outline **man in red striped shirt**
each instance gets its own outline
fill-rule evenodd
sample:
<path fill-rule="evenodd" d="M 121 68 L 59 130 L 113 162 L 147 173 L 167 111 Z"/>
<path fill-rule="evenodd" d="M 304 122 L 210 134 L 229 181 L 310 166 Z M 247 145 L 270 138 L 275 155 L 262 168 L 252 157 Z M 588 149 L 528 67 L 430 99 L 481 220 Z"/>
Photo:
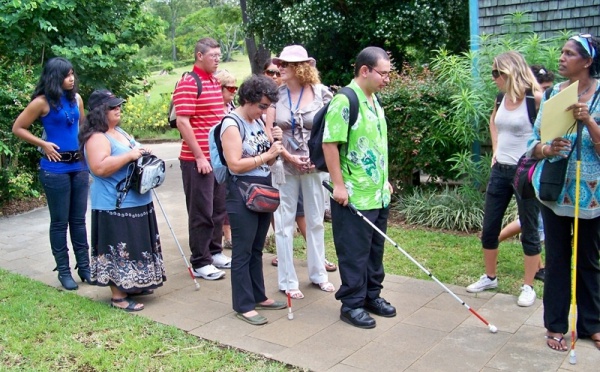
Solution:
<path fill-rule="evenodd" d="M 225 185 L 219 185 L 216 181 L 211 167 L 208 143 L 208 134 L 211 127 L 220 122 L 224 115 L 224 104 L 220 83 L 213 75 L 218 68 L 221 53 L 219 44 L 213 38 L 201 38 L 195 46 L 195 61 L 193 69 L 202 82 L 202 89 L 199 97 L 196 79 L 190 74 L 186 74 L 179 82 L 173 96 L 173 100 L 177 119 L 177 126 L 183 138 L 181 153 L 179 157 L 188 214 L 189 243 L 192 254 L 190 260 L 195 276 L 210 280 L 224 278 L 225 272 L 218 269 L 231 268 L 231 258 L 222 254 L 222 237 L 223 223 L 226 215 L 225 204 Z"/>

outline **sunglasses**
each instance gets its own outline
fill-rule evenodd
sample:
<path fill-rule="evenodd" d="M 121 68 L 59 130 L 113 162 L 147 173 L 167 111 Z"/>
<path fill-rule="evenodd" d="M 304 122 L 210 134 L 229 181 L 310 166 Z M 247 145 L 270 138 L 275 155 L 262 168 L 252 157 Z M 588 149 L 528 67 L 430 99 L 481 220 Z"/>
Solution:
<path fill-rule="evenodd" d="M 222 86 L 222 88 L 227 90 L 229 92 L 233 94 L 238 90 L 238 87 L 234 86 Z"/>
<path fill-rule="evenodd" d="M 281 75 L 281 73 L 277 70 L 273 70 L 267 69 L 269 70 L 265 70 L 265 74 L 271 77 L 275 77 L 273 76 L 280 77 Z"/>
<path fill-rule="evenodd" d="M 499 78 L 501 73 L 500 72 L 499 70 L 495 69 L 494 68 L 491 72 L 494 79 L 498 79 Z"/>
<path fill-rule="evenodd" d="M 121 109 L 121 105 L 116 105 L 118 106 L 109 107 L 110 111 L 111 110 Z"/>
<path fill-rule="evenodd" d="M 596 51 L 592 43 L 592 35 L 590 34 L 579 34 L 579 35 L 571 37 L 570 40 L 574 40 L 580 43 L 584 48 L 590 57 L 594 58 L 596 55 Z M 582 42 L 585 40 L 585 43 Z"/>
<path fill-rule="evenodd" d="M 288 68 L 286 67 L 291 66 L 293 67 L 299 65 L 299 62 L 290 62 L 282 61 L 279 63 L 279 67 L 282 68 Z"/>
<path fill-rule="evenodd" d="M 270 106 L 270 104 L 260 103 L 258 103 L 258 105 L 259 109 L 264 110 L 268 109 Z"/>

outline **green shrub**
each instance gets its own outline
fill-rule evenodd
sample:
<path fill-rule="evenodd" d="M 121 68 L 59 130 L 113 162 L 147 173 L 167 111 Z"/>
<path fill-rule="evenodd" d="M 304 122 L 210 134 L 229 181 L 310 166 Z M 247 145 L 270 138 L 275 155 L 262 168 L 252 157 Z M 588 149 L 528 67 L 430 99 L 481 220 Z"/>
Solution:
<path fill-rule="evenodd" d="M 172 129 L 168 125 L 167 115 L 168 107 L 170 100 L 170 94 L 160 96 L 160 100 L 156 100 L 148 101 L 144 95 L 140 95 L 130 98 L 123 106 L 123 112 L 121 124 L 124 130 L 136 137 L 143 133 L 153 132 L 154 133 L 164 133 Z"/>
<path fill-rule="evenodd" d="M 473 189 L 452 188 L 447 186 L 441 191 L 426 191 L 415 189 L 412 194 L 404 196 L 400 204 L 395 207 L 405 219 L 407 223 L 439 229 L 453 230 L 471 232 L 481 230 L 483 223 L 484 194 L 480 192 L 469 192 Z M 513 199 L 504 217 L 504 225 L 512 221 L 517 217 L 516 205 Z"/>
<path fill-rule="evenodd" d="M 427 67 L 417 68 L 405 64 L 400 74 L 392 76 L 390 83 L 381 95 L 388 123 L 388 133 L 390 168 L 390 177 L 403 186 L 407 186 L 411 184 L 412 175 L 415 170 L 420 170 L 426 173 L 434 180 L 456 178 L 456 173 L 452 171 L 447 163 L 449 157 L 456 152 L 464 148 L 459 140 L 454 137 L 451 128 L 447 126 L 440 126 L 436 118 L 445 116 L 450 103 L 448 86 L 444 83 L 436 80 L 435 76 Z"/>
<path fill-rule="evenodd" d="M 16 137 L 12 132 L 12 126 L 15 120 L 28 104 L 39 74 L 30 66 L 9 63 L 0 56 L 0 186 L 0 205 L 8 200 L 25 196 L 35 196 L 42 190 L 37 178 L 37 170 L 40 156 L 35 147 Z M 35 122 L 30 128 L 33 134 L 41 136 L 42 127 L 39 122 Z"/>
<path fill-rule="evenodd" d="M 173 63 L 172 62 L 168 62 L 163 64 L 163 70 L 167 72 L 167 73 L 171 73 L 174 69 L 175 67 Z"/>

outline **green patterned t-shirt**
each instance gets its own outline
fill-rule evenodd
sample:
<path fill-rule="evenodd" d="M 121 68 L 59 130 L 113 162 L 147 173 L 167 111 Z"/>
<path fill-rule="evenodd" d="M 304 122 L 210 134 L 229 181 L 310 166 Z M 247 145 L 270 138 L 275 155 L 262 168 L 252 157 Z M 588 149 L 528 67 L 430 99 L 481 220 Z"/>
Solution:
<path fill-rule="evenodd" d="M 383 110 L 375 96 L 372 97 L 376 107 L 371 107 L 364 93 L 354 80 L 348 86 L 356 92 L 360 104 L 357 121 L 350 129 L 350 133 L 348 137 L 349 121 L 349 101 L 347 97 L 341 94 L 335 95 L 331 102 L 326 115 L 323 142 L 328 143 L 336 142 L 342 144 L 349 142 L 348 146 L 344 145 L 340 146 L 340 162 L 343 179 L 349 195 L 349 202 L 353 203 L 359 210 L 379 209 L 388 206 L 390 202 L 390 192 L 387 186 L 388 170 L 387 126 Z"/>

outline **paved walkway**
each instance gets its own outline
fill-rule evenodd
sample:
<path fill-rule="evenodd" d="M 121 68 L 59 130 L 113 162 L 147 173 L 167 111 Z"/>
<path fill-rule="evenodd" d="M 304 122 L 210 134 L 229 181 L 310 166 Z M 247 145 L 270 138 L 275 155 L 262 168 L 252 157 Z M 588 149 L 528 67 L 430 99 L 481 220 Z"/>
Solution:
<path fill-rule="evenodd" d="M 597 371 L 600 363 L 600 354 L 587 339 L 577 343 L 577 366 L 570 365 L 568 354 L 551 351 L 545 344 L 541 300 L 528 308 L 517 307 L 515 296 L 487 292 L 477 295 L 467 294 L 462 287 L 449 286 L 454 292 L 499 329 L 498 334 L 491 334 L 484 325 L 433 281 L 386 275 L 383 296 L 397 307 L 398 315 L 393 318 L 377 318 L 377 328 L 370 330 L 356 329 L 339 320 L 340 303 L 336 301 L 333 294 L 328 294 L 311 285 L 307 277 L 306 262 L 296 261 L 302 291 L 307 298 L 293 302 L 294 320 L 287 320 L 287 311 L 261 311 L 270 321 L 264 326 L 253 326 L 236 319 L 232 310 L 229 278 L 214 282 L 198 279 L 202 288 L 197 292 L 161 212 L 158 216 L 168 280 L 153 296 L 143 297 L 146 309 L 138 314 L 162 323 L 172 325 L 200 337 L 263 355 L 283 362 L 316 371 Z M 0 267 L 35 279 L 60 289 L 48 241 L 49 212 L 43 208 L 17 216 L 0 218 Z M 187 220 L 177 157 L 178 143 L 153 145 L 155 153 L 167 161 L 167 179 L 157 192 L 185 254 L 189 254 L 187 235 Z M 270 265 L 272 254 L 264 254 L 264 269 L 268 295 L 283 300 L 284 296 L 276 291 L 276 269 Z M 84 284 L 79 287 L 78 294 L 109 304 L 109 290 Z M 330 280 L 338 287 L 340 281 L 338 272 L 330 274 Z"/>

